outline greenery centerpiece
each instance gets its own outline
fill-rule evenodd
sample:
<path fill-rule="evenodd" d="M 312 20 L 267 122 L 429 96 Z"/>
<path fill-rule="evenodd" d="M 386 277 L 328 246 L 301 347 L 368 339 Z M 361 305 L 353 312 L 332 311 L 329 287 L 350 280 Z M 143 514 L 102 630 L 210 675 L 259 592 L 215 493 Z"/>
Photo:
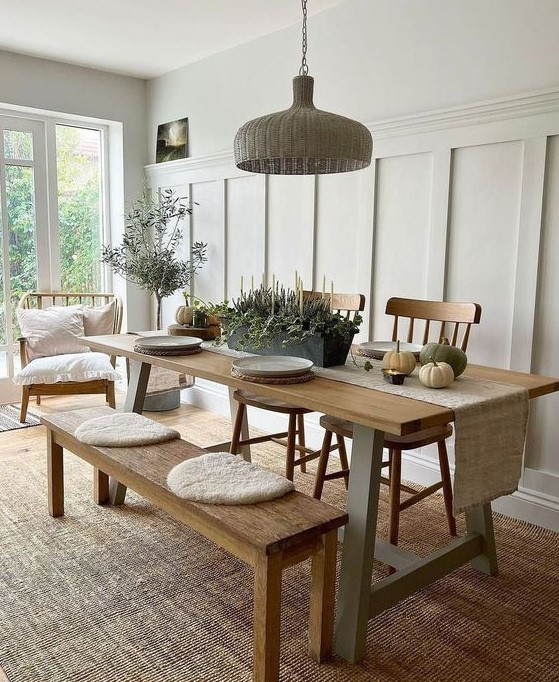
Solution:
<path fill-rule="evenodd" d="M 177 257 L 177 251 L 183 237 L 181 220 L 192 213 L 192 207 L 187 204 L 170 189 L 162 189 L 154 198 L 146 190 L 125 215 L 125 232 L 121 246 L 102 246 L 101 261 L 108 264 L 114 272 L 151 293 L 157 301 L 157 329 L 161 329 L 161 304 L 163 299 L 181 288 L 187 287 L 194 275 L 207 260 L 206 255 L 207 244 L 197 241 L 192 245 L 190 260 L 184 261 Z"/>
<path fill-rule="evenodd" d="M 331 311 L 329 299 L 320 297 L 304 296 L 302 291 L 294 291 L 278 285 L 274 288 L 261 287 L 241 294 L 239 298 L 212 308 L 212 312 L 221 318 L 223 332 L 222 339 L 232 348 L 265 355 L 292 355 L 311 359 L 317 366 L 330 366 L 344 364 L 352 342 L 362 320 L 358 313 L 352 318 Z"/>

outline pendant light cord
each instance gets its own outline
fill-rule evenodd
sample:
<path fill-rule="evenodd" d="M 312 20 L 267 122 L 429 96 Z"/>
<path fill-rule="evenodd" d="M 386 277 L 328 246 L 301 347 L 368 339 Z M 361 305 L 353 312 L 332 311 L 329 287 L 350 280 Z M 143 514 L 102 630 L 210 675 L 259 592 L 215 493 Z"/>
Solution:
<path fill-rule="evenodd" d="M 307 47 L 307 0 L 302 0 L 302 12 L 303 16 L 302 29 L 302 59 L 301 66 L 299 70 L 299 75 L 308 75 L 308 67 L 306 59 Z"/>

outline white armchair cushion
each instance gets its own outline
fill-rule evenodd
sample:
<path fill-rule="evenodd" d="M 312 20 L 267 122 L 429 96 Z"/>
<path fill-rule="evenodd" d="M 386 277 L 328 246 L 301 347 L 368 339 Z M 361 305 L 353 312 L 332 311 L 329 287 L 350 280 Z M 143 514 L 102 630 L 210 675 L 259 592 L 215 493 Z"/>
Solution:
<path fill-rule="evenodd" d="M 14 382 L 21 385 L 42 384 L 52 384 L 62 382 L 83 382 L 97 379 L 118 380 L 119 376 L 112 366 L 107 355 L 95 352 L 82 352 L 37 358 L 31 361 L 27 366 L 20 370 L 14 378 Z"/>
<path fill-rule="evenodd" d="M 116 309 L 116 302 L 112 301 L 104 305 L 96 306 L 85 305 L 83 309 L 84 323 L 84 328 L 85 336 L 104 335 L 112 334 L 114 330 L 114 325 Z"/>
<path fill-rule="evenodd" d="M 86 347 L 80 344 L 77 339 L 84 336 L 83 310 L 70 307 L 52 306 L 45 309 L 31 309 L 17 308 L 17 314 L 22 336 L 27 339 L 27 351 L 29 359 L 33 359 L 64 354 L 87 352 Z"/>

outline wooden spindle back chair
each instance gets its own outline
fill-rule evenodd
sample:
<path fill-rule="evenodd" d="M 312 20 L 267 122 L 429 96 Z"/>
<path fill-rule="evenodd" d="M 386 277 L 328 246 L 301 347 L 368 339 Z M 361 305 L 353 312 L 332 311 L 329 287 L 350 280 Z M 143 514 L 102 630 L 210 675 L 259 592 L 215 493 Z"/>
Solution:
<path fill-rule="evenodd" d="M 392 544 L 398 545 L 400 512 L 442 488 L 450 533 L 456 536 L 456 524 L 452 508 L 453 504 L 452 487 L 448 457 L 445 440 L 452 434 L 452 425 L 446 425 L 399 437 L 386 433 L 384 445 L 389 450 L 389 459 L 382 464 L 389 467 L 389 478 L 382 478 L 382 482 L 390 486 L 389 500 L 389 539 Z M 397 340 L 424 344 L 430 341 L 441 341 L 446 337 L 451 345 L 458 346 L 465 352 L 469 340 L 471 324 L 479 324 L 481 316 L 481 305 L 474 303 L 459 303 L 399 298 L 390 298 L 386 306 L 386 314 L 394 316 L 392 340 Z M 321 418 L 320 423 L 326 430 L 317 471 L 314 495 L 317 499 L 321 498 L 324 482 L 331 479 L 343 477 L 347 487 L 349 476 L 344 438 L 353 438 L 353 424 L 342 419 L 326 415 Z M 426 446 L 437 443 L 441 477 L 440 481 L 419 491 L 401 483 L 401 455 L 403 450 L 410 450 Z M 327 474 L 329 454 L 334 449 L 340 450 L 341 469 Z M 331 446 L 333 434 L 337 439 L 337 445 Z M 409 496 L 401 500 L 402 492 Z"/>

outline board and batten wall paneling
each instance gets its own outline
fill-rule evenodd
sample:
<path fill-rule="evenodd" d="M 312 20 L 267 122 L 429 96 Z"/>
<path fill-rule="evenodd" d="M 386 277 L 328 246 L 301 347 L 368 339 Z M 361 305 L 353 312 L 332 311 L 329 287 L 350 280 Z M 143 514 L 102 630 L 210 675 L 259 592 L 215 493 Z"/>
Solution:
<path fill-rule="evenodd" d="M 468 348 L 469 361 L 505 368 L 510 366 L 512 327 L 514 304 L 523 160 L 523 144 L 520 140 L 503 143 L 464 147 L 453 151 L 446 294 L 448 300 L 478 302 L 482 307 L 481 324 L 473 330 Z"/>
<path fill-rule="evenodd" d="M 538 292 L 534 332 L 533 359 L 532 371 L 549 376 L 559 376 L 559 180 L 559 135 L 549 137 L 547 148 L 547 168 L 544 197 L 543 224 L 542 237 L 540 245 L 540 262 Z M 528 447 L 526 451 L 526 465 L 532 469 L 556 472 L 558 488 L 556 493 L 559 498 L 559 428 L 557 428 L 557 417 L 559 413 L 559 395 L 555 394 L 537 402 L 531 409 Z"/>
<path fill-rule="evenodd" d="M 284 286 L 292 288 L 295 286 L 295 270 L 302 279 L 304 287 L 311 289 L 312 284 L 315 223 L 315 176 L 272 176 L 268 177 L 267 206 L 268 230 L 267 261 L 269 277 L 272 272 Z"/>
<path fill-rule="evenodd" d="M 178 290 L 172 295 L 164 298 L 162 302 L 162 330 L 165 331 L 168 325 L 175 323 L 175 314 L 178 307 L 184 304 L 184 298 L 182 294 L 182 290 Z M 179 222 L 179 228 L 182 232 L 183 238 L 177 250 L 177 258 L 187 261 L 190 257 L 190 250 L 192 234 L 192 216 L 187 215 L 183 220 Z M 188 205 L 191 201 L 192 197 L 191 193 L 192 189 L 188 182 L 178 182 L 171 184 L 166 184 L 164 189 L 171 189 L 175 192 L 176 196 L 180 197 L 183 204 Z M 152 296 L 152 319 L 155 320 L 156 310 L 155 298 Z M 153 193 L 163 188 L 161 187 L 152 188 Z M 156 328 L 154 323 L 153 329 Z M 172 222 L 169 226 L 173 226 Z"/>
<path fill-rule="evenodd" d="M 243 290 L 249 290 L 251 277 L 260 282 L 266 270 L 266 202 L 265 191 L 266 177 L 262 175 L 248 175 L 244 177 L 228 179 L 226 185 L 226 242 L 225 246 L 227 275 L 225 297 L 229 299 L 236 297 L 240 294 L 240 282 L 242 276 L 244 281 Z"/>
<path fill-rule="evenodd" d="M 323 274 L 338 290 L 364 292 L 372 320 L 365 322 L 359 340 L 388 338 L 392 328 L 384 312 L 387 298 L 397 296 L 479 302 L 483 308 L 481 323 L 472 333 L 467 356 L 473 362 L 559 376 L 559 274 L 559 92 L 438 112 L 372 125 L 375 161 L 366 171 L 329 176 L 287 178 L 244 174 L 234 167 L 230 153 L 146 167 L 150 187 L 186 187 L 200 204 L 188 228 L 193 238 L 209 242 L 210 261 L 195 286 L 201 298 L 230 298 L 239 295 L 241 275 L 247 290 L 252 275 L 258 285 L 264 271 L 269 285 L 272 274 L 292 287 L 295 268 L 301 273 L 305 285 L 321 289 Z M 554 394 L 533 402 L 523 475 L 518 493 L 494 503 L 497 509 L 559 530 L 559 431 L 555 425 L 559 399 Z M 424 484 L 433 483 L 439 471 L 426 449 L 405 454 L 404 475 Z M 309 432 L 320 438 L 320 432 L 309 420 Z M 205 390 L 201 383 L 188 394 Z M 209 388 L 204 399 L 218 394 Z"/>
<path fill-rule="evenodd" d="M 359 232 L 367 227 L 363 223 L 360 207 L 360 203 L 363 199 L 360 192 L 360 171 L 356 173 L 347 173 L 317 176 L 316 211 L 317 228 L 315 250 L 314 285 L 316 290 L 321 290 L 324 275 L 326 278 L 327 290 L 330 290 L 330 281 L 334 282 L 335 291 L 346 293 L 364 293 L 367 297 L 368 291 L 361 291 L 358 274 L 359 248 Z"/>
<path fill-rule="evenodd" d="M 377 163 L 374 256 L 372 296 L 372 336 L 378 340 L 391 338 L 393 320 L 385 315 L 386 302 L 390 297 L 397 296 L 413 298 L 425 298 L 428 268 L 428 249 L 430 217 L 432 174 L 432 154 L 424 153 L 381 158 Z"/>
<path fill-rule="evenodd" d="M 192 229 L 192 242 L 202 242 L 207 244 L 207 262 L 195 275 L 191 284 L 191 290 L 193 294 L 206 302 L 220 303 L 225 297 L 225 255 L 223 246 L 225 241 L 225 185 L 223 180 L 193 183 L 191 191 L 191 197 L 193 202 Z"/>

